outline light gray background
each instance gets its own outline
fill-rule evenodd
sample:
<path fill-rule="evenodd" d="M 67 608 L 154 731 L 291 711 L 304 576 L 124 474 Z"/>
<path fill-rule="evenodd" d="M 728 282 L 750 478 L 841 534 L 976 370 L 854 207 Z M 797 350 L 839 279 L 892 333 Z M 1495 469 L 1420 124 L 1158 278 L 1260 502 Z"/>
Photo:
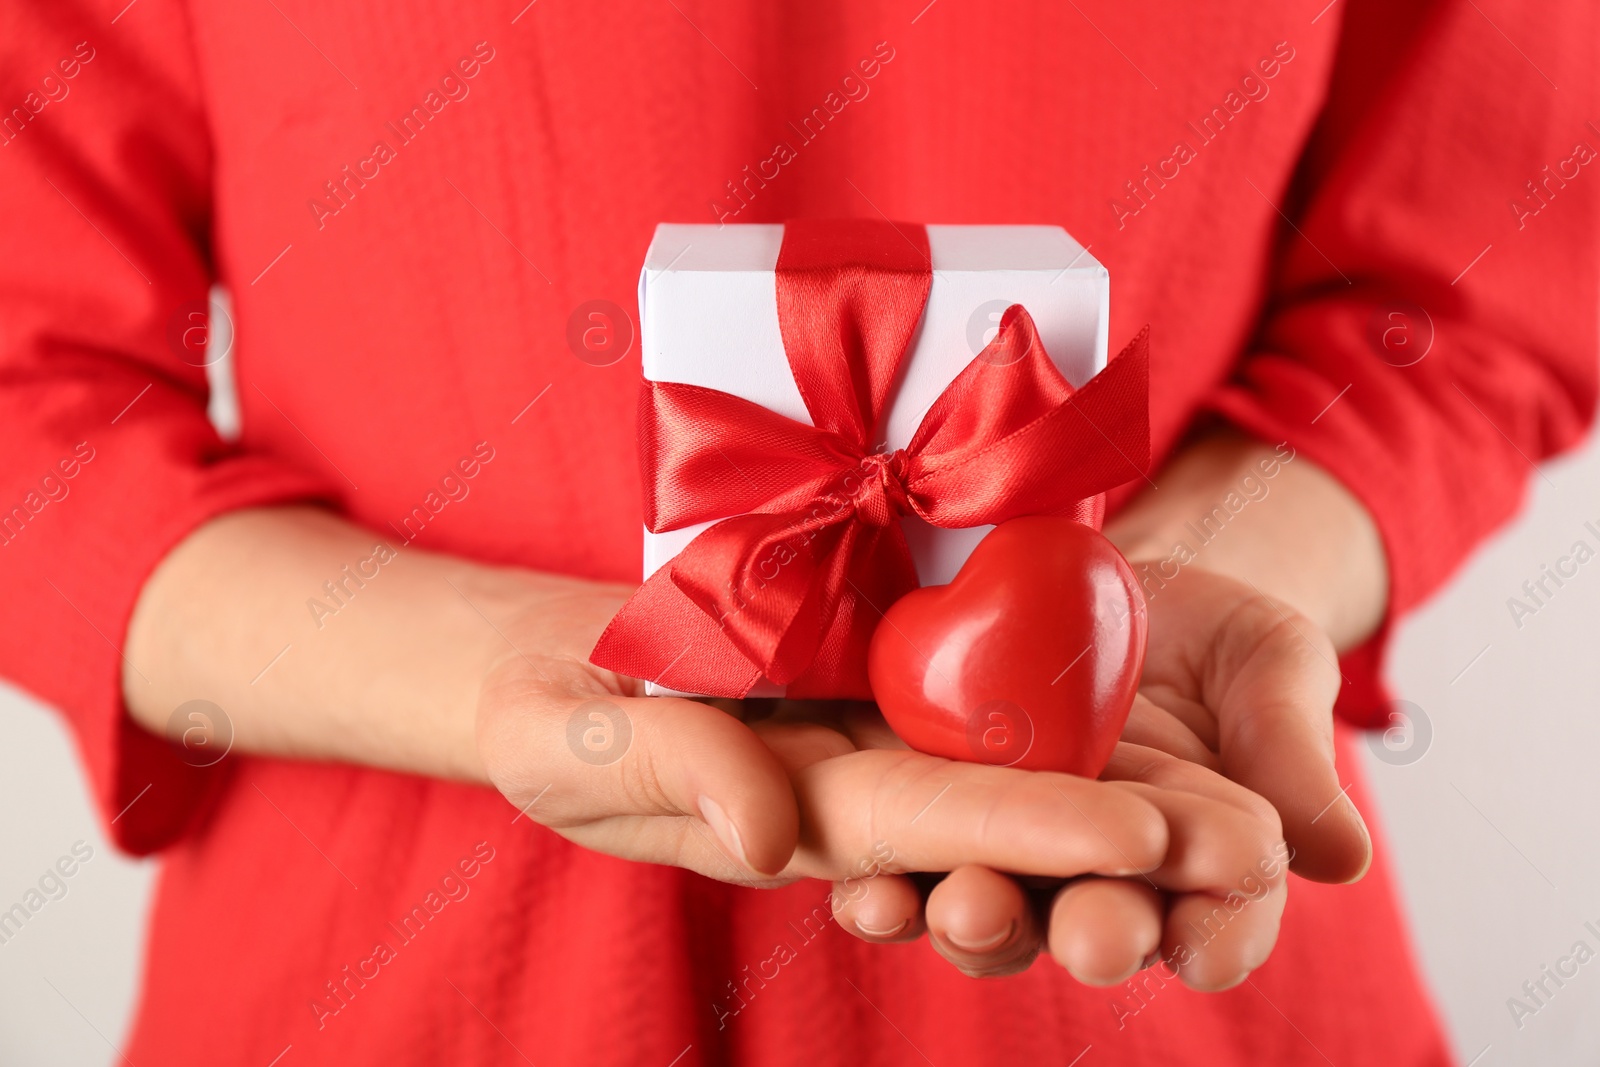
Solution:
<path fill-rule="evenodd" d="M 1600 755 L 1600 721 L 1594 696 L 1600 683 L 1600 558 L 1590 562 L 1519 628 L 1506 601 L 1580 539 L 1600 548 L 1586 521 L 1600 525 L 1600 449 L 1592 446 L 1535 476 L 1529 508 L 1518 523 L 1481 552 L 1443 595 L 1402 626 L 1391 673 L 1399 696 L 1422 709 L 1433 735 L 1420 759 L 1392 764 L 1369 758 L 1421 957 L 1464 1063 L 1479 1067 L 1532 1064 L 1579 1067 L 1600 1063 L 1600 958 L 1585 965 L 1534 1015 L 1515 1024 L 1506 1002 L 1581 939 L 1600 951 L 1600 939 L 1583 929 L 1585 919 L 1600 927 L 1600 809 L 1593 784 Z M 141 931 L 158 865 L 115 854 L 99 830 L 70 740 L 50 710 L 0 682 L 0 911 L 17 901 L 79 839 L 92 845 L 95 856 L 69 880 L 67 896 L 51 902 L 0 950 L 0 1064 L 106 1065 L 115 1061 L 133 1010 L 143 947 Z M 1396 735 L 1391 759 L 1409 760 L 1419 751 L 1420 731 L 1410 740 Z"/>

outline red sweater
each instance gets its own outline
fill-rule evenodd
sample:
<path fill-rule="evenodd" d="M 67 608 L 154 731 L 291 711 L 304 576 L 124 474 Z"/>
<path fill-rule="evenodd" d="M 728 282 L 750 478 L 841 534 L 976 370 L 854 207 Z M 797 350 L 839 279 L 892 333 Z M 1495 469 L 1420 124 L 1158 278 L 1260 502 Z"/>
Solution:
<path fill-rule="evenodd" d="M 632 425 L 638 351 L 608 367 L 576 359 L 565 340 L 570 313 L 590 299 L 631 307 L 637 268 L 655 222 L 837 216 L 1063 224 L 1111 269 L 1113 350 L 1151 323 L 1155 444 L 1164 452 L 1200 417 L 1222 416 L 1331 470 L 1369 505 L 1388 543 L 1397 613 L 1429 594 L 1517 504 L 1532 463 L 1578 439 L 1596 402 L 1597 15 L 1587 0 L 1227 3 L 866 0 L 717 4 L 704 0 L 411 0 L 405 4 L 146 0 L 6 0 L 0 19 L 0 168 L 7 192 L 0 246 L 0 596 L 11 608 L 0 669 L 69 717 L 114 839 L 133 852 L 166 851 L 131 1059 L 138 1063 L 957 1064 L 1101 1062 L 1437 1064 L 1446 1053 L 1408 957 L 1381 845 L 1373 876 L 1351 889 L 1295 884 L 1277 954 L 1246 986 L 1204 997 L 1168 983 L 1090 991 L 1047 962 L 1006 981 L 967 981 L 922 945 L 868 948 L 831 926 L 819 883 L 757 893 L 586 852 L 532 825 L 491 791 L 351 767 L 238 757 L 195 771 L 130 724 L 119 697 L 120 645 L 140 585 L 165 552 L 207 517 L 243 506 L 319 498 L 388 539 L 498 562 L 613 579 L 638 576 L 641 522 Z M 207 424 L 205 376 L 184 332 L 211 282 L 233 291 L 242 438 L 225 445 Z M 1349 713 L 1369 717 L 1379 707 L 1373 653 L 1347 662 Z M 263 666 L 296 636 L 262 635 Z M 474 456 L 476 477 L 440 483 Z"/>

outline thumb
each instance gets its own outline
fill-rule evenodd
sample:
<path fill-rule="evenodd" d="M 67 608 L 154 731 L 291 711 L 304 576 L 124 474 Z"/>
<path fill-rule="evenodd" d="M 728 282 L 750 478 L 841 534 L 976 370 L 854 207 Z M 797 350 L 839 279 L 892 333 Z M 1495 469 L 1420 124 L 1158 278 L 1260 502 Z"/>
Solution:
<path fill-rule="evenodd" d="M 506 691 L 488 697 L 480 723 L 480 747 L 492 781 L 516 803 L 519 797 L 540 798 L 527 811 L 528 816 L 586 846 L 623 858 L 693 867 L 715 877 L 728 877 L 730 861 L 740 872 L 773 875 L 786 867 L 798 841 L 798 809 L 789 777 L 771 750 L 746 726 L 730 714 L 698 701 L 667 697 L 625 697 L 609 693 L 552 694 L 534 679 L 506 680 Z"/>
<path fill-rule="evenodd" d="M 1286 842 L 1293 851 L 1291 870 L 1310 880 L 1335 883 L 1357 881 L 1369 867 L 1373 848 L 1365 823 L 1340 780 L 1335 763 L 1332 707 L 1342 681 L 1333 644 L 1314 624 L 1278 602 L 1259 596 L 1234 610 L 1213 645 L 1214 666 L 1206 702 L 1217 708 L 1223 773 L 1268 800 L 1279 810 Z"/>

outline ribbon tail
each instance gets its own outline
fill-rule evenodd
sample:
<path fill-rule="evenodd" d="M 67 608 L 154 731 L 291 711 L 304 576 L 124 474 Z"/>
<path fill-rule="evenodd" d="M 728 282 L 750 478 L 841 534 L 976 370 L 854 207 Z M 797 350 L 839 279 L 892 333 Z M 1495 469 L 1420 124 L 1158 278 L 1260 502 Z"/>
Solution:
<path fill-rule="evenodd" d="M 852 527 L 848 542 L 829 560 L 831 572 L 824 585 L 838 592 L 824 625 L 821 639 L 806 670 L 787 684 L 786 694 L 797 699 L 873 699 L 867 667 L 869 641 L 890 605 L 920 584 L 902 526 L 897 523 L 881 528 Z"/>
<path fill-rule="evenodd" d="M 637 591 L 610 622 L 590 656 L 590 663 L 621 675 L 648 680 L 678 691 L 721 697 L 745 697 L 761 678 L 761 671 L 742 654 L 715 620 L 686 596 L 670 579 L 670 566 L 661 568 Z"/>
<path fill-rule="evenodd" d="M 822 621 L 827 598 L 817 587 L 818 561 L 827 559 L 844 524 L 837 519 L 760 512 L 728 518 L 699 533 L 665 568 L 680 591 L 719 627 L 729 642 L 770 680 L 783 685 L 811 661 L 823 628 Z"/>

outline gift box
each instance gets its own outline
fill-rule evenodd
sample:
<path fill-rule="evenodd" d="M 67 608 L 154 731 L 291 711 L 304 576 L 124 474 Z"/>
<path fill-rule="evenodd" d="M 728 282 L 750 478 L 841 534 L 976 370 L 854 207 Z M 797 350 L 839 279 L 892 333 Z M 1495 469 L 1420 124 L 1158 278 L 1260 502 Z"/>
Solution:
<path fill-rule="evenodd" d="M 869 220 L 836 222 L 809 220 L 778 225 L 659 225 L 647 254 L 639 285 L 643 388 L 638 429 L 645 486 L 644 587 L 613 622 L 595 650 L 595 663 L 646 680 L 648 693 L 866 698 L 864 647 L 883 610 L 911 587 L 948 582 L 992 524 L 1020 514 L 1068 514 L 1098 526 L 1105 489 L 1139 473 L 1145 448 L 1143 345 L 1112 381 L 1106 378 L 1110 278 L 1105 268 L 1059 226 L 920 226 Z"/>

